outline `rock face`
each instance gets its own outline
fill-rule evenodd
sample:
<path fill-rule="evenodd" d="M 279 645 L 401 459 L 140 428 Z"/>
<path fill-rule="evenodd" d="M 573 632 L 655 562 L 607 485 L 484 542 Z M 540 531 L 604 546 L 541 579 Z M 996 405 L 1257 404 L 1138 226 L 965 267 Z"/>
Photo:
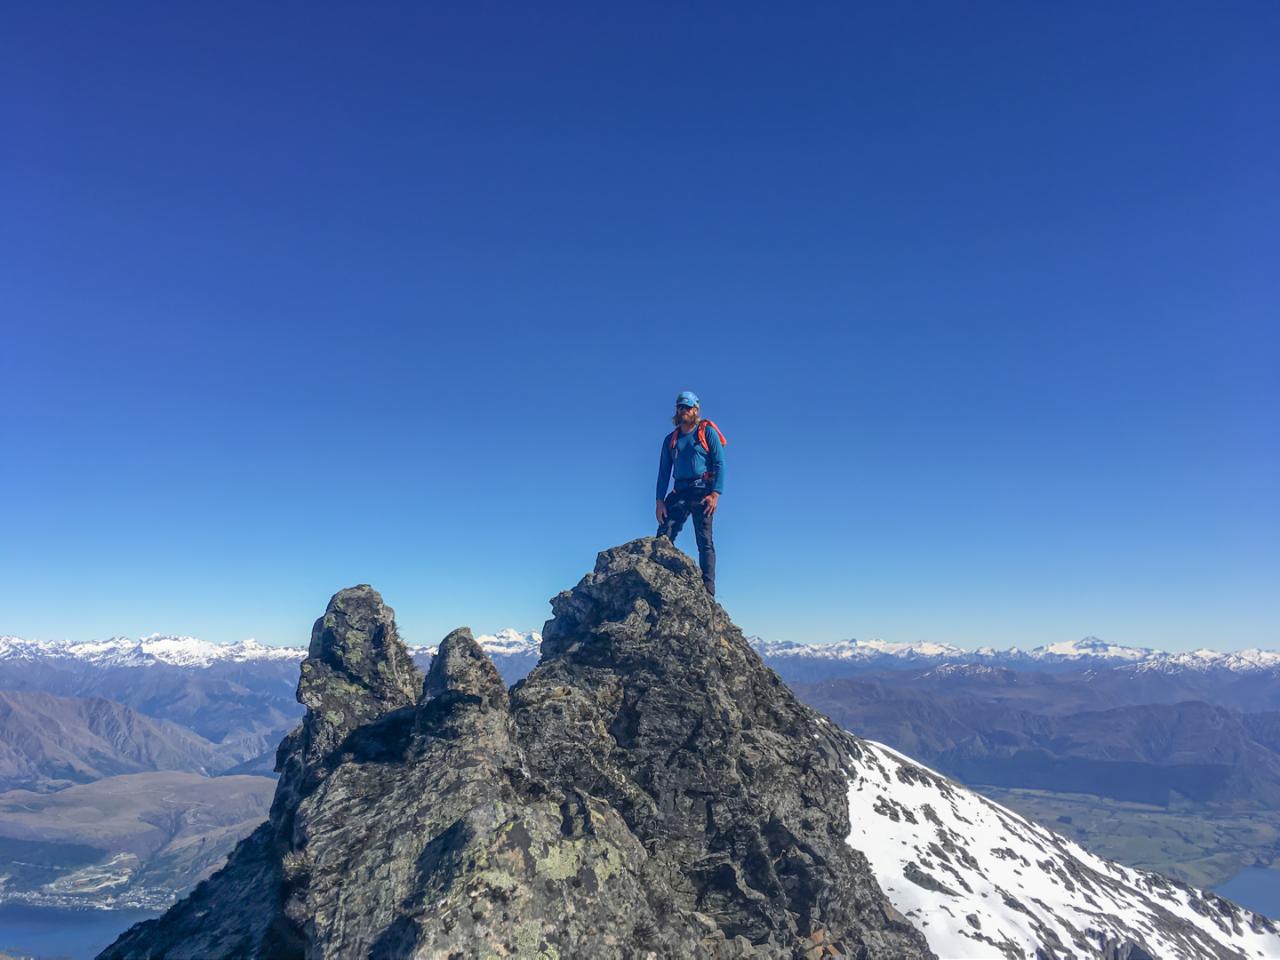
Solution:
<path fill-rule="evenodd" d="M 888 903 L 863 855 L 849 845 L 849 785 L 858 743 L 796 700 L 703 589 L 697 566 L 665 540 L 641 539 L 601 554 L 592 573 L 553 600 L 554 617 L 544 629 L 542 662 L 508 694 L 494 666 L 465 628 L 444 639 L 424 681 L 397 635 L 392 613 L 368 586 L 337 593 L 315 629 L 297 693 L 307 717 L 281 745 L 276 766 L 282 775 L 269 820 L 235 850 L 226 867 L 162 917 L 130 929 L 100 956 L 107 958 L 462 958 L 501 956 L 561 958 L 932 958 L 922 935 Z"/>
<path fill-rule="evenodd" d="M 723 938 L 771 957 L 810 955 L 908 957 L 929 955 L 923 940 L 889 905 L 861 854 L 849 847 L 845 736 L 800 702 L 761 661 L 721 608 L 707 596 L 691 562 L 664 540 L 641 540 L 600 555 L 594 572 L 553 600 L 554 617 L 543 630 L 543 662 L 513 692 L 512 705 L 528 760 L 560 789 L 584 789 L 616 809 L 650 855 L 644 866 L 648 885 L 672 892 L 667 915 L 689 914 L 712 925 L 708 944 Z M 674 955 L 696 955 L 688 947 Z"/>

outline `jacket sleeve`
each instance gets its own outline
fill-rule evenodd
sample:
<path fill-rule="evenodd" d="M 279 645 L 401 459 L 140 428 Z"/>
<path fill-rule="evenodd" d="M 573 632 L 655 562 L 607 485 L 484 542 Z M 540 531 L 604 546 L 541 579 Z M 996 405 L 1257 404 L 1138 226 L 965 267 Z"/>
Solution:
<path fill-rule="evenodd" d="M 707 457 L 708 463 L 708 470 L 714 474 L 714 481 L 713 492 L 718 494 L 723 492 L 724 484 L 724 463 L 723 446 L 715 429 L 709 429 L 706 434 L 708 449 Z"/>
<path fill-rule="evenodd" d="M 656 500 L 662 500 L 666 497 L 673 465 L 673 460 L 669 444 L 669 435 L 663 437 L 660 455 L 660 462 L 657 480 Z"/>

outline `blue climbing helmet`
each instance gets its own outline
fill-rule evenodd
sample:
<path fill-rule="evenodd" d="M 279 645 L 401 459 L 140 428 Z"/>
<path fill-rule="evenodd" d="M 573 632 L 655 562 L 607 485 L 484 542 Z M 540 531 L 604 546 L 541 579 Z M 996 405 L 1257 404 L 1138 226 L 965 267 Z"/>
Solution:
<path fill-rule="evenodd" d="M 704 451 L 709 452 L 709 444 L 706 438 L 708 428 L 714 430 L 722 446 L 727 445 L 727 440 L 715 423 L 707 419 L 700 418 L 697 423 L 696 434 L 696 441 L 702 447 Z M 676 398 L 677 405 L 693 408 L 700 408 L 699 398 L 691 391 L 682 391 Z M 669 436 L 669 447 L 674 455 L 682 429 L 678 425 Z M 704 473 L 704 479 L 712 477 L 710 473 Z"/>

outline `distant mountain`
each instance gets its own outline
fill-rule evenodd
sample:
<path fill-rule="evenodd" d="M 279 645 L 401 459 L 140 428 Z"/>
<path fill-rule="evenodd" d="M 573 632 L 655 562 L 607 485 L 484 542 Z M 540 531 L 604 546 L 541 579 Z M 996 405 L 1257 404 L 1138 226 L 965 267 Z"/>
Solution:
<path fill-rule="evenodd" d="M 218 645 L 182 638 L 153 637 L 138 641 L 115 640 L 84 644 L 32 641 L 0 637 L 0 689 L 42 691 L 64 697 L 103 698 L 121 703 L 149 717 L 181 723 L 209 741 L 227 746 L 247 758 L 272 747 L 297 721 L 301 712 L 293 697 L 300 655 L 252 643 Z"/>
<path fill-rule="evenodd" d="M 541 634 L 535 631 L 520 631 L 508 628 L 501 630 L 496 635 L 482 635 L 475 637 L 476 641 L 497 666 L 505 683 L 512 685 L 527 674 L 538 663 L 542 639 Z M 439 646 L 408 646 L 416 664 L 423 670 L 428 670 Z"/>
<path fill-rule="evenodd" d="M 933 642 L 891 643 L 880 640 L 849 640 L 823 644 L 770 641 L 752 638 L 754 649 L 776 668 L 780 663 L 794 669 L 810 663 L 829 670 L 834 665 L 855 670 L 957 663 L 1048 670 L 1127 665 L 1143 671 L 1196 671 L 1263 672 L 1280 675 L 1280 652 L 1254 649 L 1225 653 L 1206 649 L 1174 653 L 1148 648 L 1130 647 L 1108 643 L 1093 636 L 1080 640 L 1039 646 L 1025 651 L 1015 646 L 1003 650 L 987 647 L 971 650 Z"/>
<path fill-rule="evenodd" d="M 294 695 L 304 648 L 269 647 L 251 640 L 229 645 L 159 634 L 135 640 L 120 637 L 98 642 L 35 641 L 0 636 L 0 692 L 0 728 L 0 789 L 26 788 L 44 791 L 115 775 L 153 770 L 178 770 L 208 774 L 273 775 L 276 746 L 303 714 Z M 509 629 L 478 639 L 511 684 L 537 663 L 541 635 Z M 410 648 L 419 665 L 426 670 L 437 649 L 434 645 Z"/>
<path fill-rule="evenodd" d="M 1051 644 L 1024 651 L 1017 648 L 968 650 L 937 644 L 890 644 L 879 641 L 846 641 L 829 644 L 799 644 L 753 640 L 754 649 L 788 682 L 809 683 L 844 678 L 870 679 L 890 686 L 930 691 L 949 696 L 969 696 L 1043 713 L 1067 713 L 1120 706 L 1200 700 L 1239 711 L 1256 712 L 1280 710 L 1280 652 L 1257 650 L 1223 653 L 1205 650 L 1177 653 L 1107 644 L 1093 637 L 1067 644 Z"/>
<path fill-rule="evenodd" d="M 950 644 L 929 642 L 895 643 L 877 639 L 814 643 L 764 640 L 753 636 L 751 644 L 773 667 L 794 670 L 810 663 L 822 670 L 860 671 L 865 669 L 916 668 L 952 664 L 1046 670 L 1077 670 L 1093 667 L 1132 667 L 1131 673 L 1176 671 L 1258 673 L 1280 676 L 1280 652 L 1257 649 L 1223 652 L 1206 649 L 1178 653 L 1109 643 L 1095 637 L 1022 649 L 1017 647 L 968 650 Z M 232 644 L 219 644 L 194 638 L 156 634 L 138 639 L 120 638 L 87 642 L 28 640 L 10 636 L 0 637 L 0 663 L 22 663 L 26 665 L 80 663 L 104 668 L 161 665 L 206 670 L 225 665 L 279 663 L 293 670 L 306 655 L 306 648 L 268 646 L 251 639 Z M 491 658 L 506 658 L 513 668 L 531 658 L 536 663 L 541 642 L 539 632 L 508 629 L 475 638 Z M 416 660 L 430 660 L 437 645 L 408 646 Z"/>
<path fill-rule="evenodd" d="M 294 668 L 307 653 L 304 649 L 263 645 L 252 639 L 232 644 L 218 644 L 191 637 L 181 637 L 155 634 L 136 640 L 116 636 L 104 641 L 77 642 L 65 641 L 34 641 L 10 636 L 0 637 L 0 661 L 74 661 L 102 667 L 129 667 L 159 664 L 206 669 L 217 664 L 255 662 L 287 662 Z"/>
<path fill-rule="evenodd" d="M 218 665 L 249 663 L 287 663 L 296 675 L 297 664 L 308 655 L 305 647 L 268 646 L 251 639 L 234 643 L 221 644 L 190 637 L 154 634 L 138 639 L 115 637 L 102 641 L 51 641 L 29 640 L 12 636 L 0 636 L 0 662 L 39 663 L 75 662 L 101 667 L 134 667 L 160 664 L 197 669 L 208 669 Z M 519 631 L 507 628 L 494 635 L 480 635 L 476 639 L 490 656 L 523 657 L 537 654 L 541 643 L 541 635 L 534 631 Z M 439 645 L 410 646 L 414 656 L 431 658 Z"/>
<path fill-rule="evenodd" d="M 280 739 L 303 715 L 294 697 L 299 663 L 307 655 L 304 647 L 271 647 L 252 640 L 222 645 L 194 638 L 155 634 L 141 639 L 116 638 L 93 642 L 37 641 L 8 636 L 0 637 L 0 690 L 38 690 L 70 697 L 101 697 L 123 703 L 146 715 L 184 724 L 216 744 L 238 743 L 242 760 L 274 749 Z M 512 684 L 537 663 L 541 636 L 536 632 L 507 629 L 477 638 Z M 436 646 L 410 647 L 416 661 L 425 669 L 436 651 Z"/>
<path fill-rule="evenodd" d="M 233 846 L 266 818 L 275 780 L 246 776 L 209 779 L 192 773 L 166 771 L 111 777 L 46 795 L 18 790 L 0 793 L 0 901 L 67 907 L 162 908 L 220 866 Z"/>
<path fill-rule="evenodd" d="M 0 790 L 23 788 L 45 792 L 116 775 L 158 770 L 176 770 L 208 775 L 245 760 L 231 747 L 219 747 L 190 730 L 170 721 L 152 719 L 119 703 L 104 699 L 61 697 L 38 691 L 0 691 Z"/>
<path fill-rule="evenodd" d="M 1275 714 L 1245 715 L 1201 701 L 1136 705 L 1063 714 L 1045 714 L 986 699 L 892 686 L 875 680 L 849 678 L 795 685 L 797 695 L 847 729 L 885 743 L 970 784 L 1082 793 L 1164 806 L 1176 801 L 1280 809 L 1280 727 Z"/>

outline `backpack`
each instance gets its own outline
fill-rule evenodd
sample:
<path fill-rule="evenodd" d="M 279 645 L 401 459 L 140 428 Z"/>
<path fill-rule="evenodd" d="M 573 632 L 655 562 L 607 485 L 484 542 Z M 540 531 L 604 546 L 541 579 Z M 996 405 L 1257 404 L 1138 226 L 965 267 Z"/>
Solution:
<path fill-rule="evenodd" d="M 706 432 L 708 425 L 715 431 L 723 447 L 727 444 L 727 440 L 716 425 L 711 420 L 700 419 L 696 431 L 696 440 L 703 448 L 705 452 L 709 452 L 709 445 L 706 439 Z M 677 443 L 680 433 L 680 428 L 676 426 L 670 437 L 669 444 L 673 462 L 676 454 Z M 707 482 L 714 481 L 715 474 L 711 471 L 705 471 L 702 475 L 702 480 Z"/>
<path fill-rule="evenodd" d="M 700 419 L 696 431 L 696 440 L 703 448 L 705 452 L 709 452 L 709 446 L 706 439 L 706 430 L 708 426 L 715 430 L 722 446 L 727 446 L 727 440 L 717 426 L 711 421 L 707 419 Z M 669 438 L 669 445 L 674 458 L 678 438 L 680 434 L 680 428 L 676 427 Z"/>

